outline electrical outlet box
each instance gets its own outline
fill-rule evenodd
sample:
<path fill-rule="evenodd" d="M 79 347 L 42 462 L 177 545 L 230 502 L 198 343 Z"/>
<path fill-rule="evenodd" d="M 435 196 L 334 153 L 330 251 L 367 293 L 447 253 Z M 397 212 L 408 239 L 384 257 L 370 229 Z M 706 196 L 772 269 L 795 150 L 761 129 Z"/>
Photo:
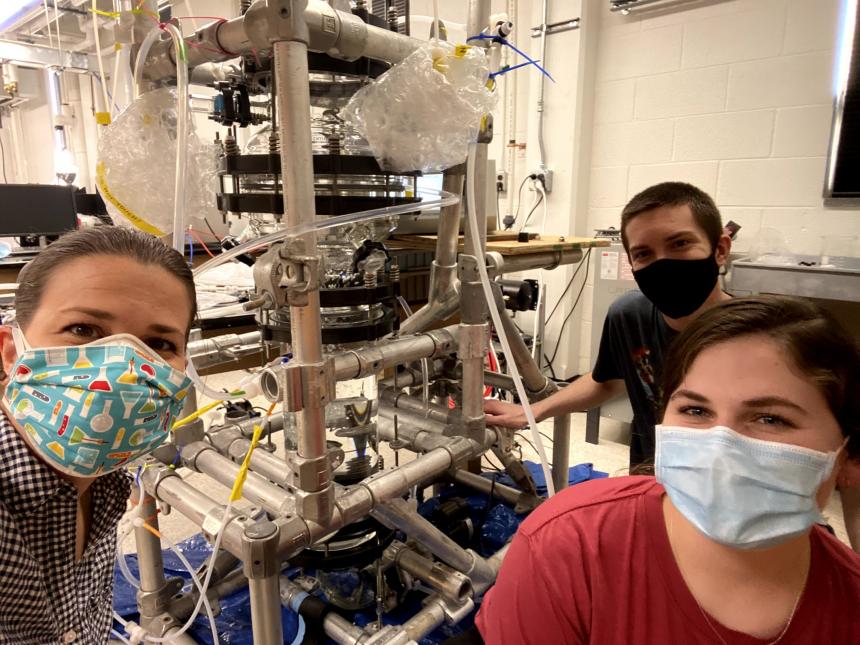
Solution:
<path fill-rule="evenodd" d="M 535 172 L 539 180 L 541 180 L 544 186 L 545 193 L 550 193 L 552 189 L 553 181 L 553 171 L 549 169 L 543 169 Z"/>
<path fill-rule="evenodd" d="M 497 193 L 507 193 L 507 172 L 503 171 L 499 171 L 496 175 L 496 189 Z"/>

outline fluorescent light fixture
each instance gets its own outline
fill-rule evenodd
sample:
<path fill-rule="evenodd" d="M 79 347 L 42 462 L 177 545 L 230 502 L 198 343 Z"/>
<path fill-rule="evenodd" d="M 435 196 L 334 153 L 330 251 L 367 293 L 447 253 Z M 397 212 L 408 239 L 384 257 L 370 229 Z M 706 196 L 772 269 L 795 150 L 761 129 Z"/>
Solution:
<path fill-rule="evenodd" d="M 3 0 L 0 4 L 0 33 L 4 32 L 12 25 L 42 4 L 42 0 Z"/>
<path fill-rule="evenodd" d="M 834 79 L 834 96 L 838 98 L 847 88 L 854 42 L 854 32 L 856 27 L 857 13 L 857 0 L 845 0 L 842 9 L 836 53 L 836 59 Z"/>

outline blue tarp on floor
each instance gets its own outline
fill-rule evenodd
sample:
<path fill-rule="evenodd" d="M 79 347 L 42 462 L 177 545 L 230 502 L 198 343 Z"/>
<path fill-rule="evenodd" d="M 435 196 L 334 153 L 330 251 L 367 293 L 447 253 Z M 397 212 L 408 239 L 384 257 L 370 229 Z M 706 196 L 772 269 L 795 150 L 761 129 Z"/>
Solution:
<path fill-rule="evenodd" d="M 441 502 L 455 496 L 464 497 L 468 503 L 470 518 L 477 529 L 471 547 L 485 557 L 492 555 L 512 537 L 524 516 L 517 516 L 509 506 L 495 502 L 488 508 L 487 497 L 453 485 L 437 497 L 426 501 L 418 509 L 422 515 L 429 516 Z M 220 642 L 233 645 L 252 645 L 249 594 L 246 588 L 220 600 L 221 612 L 216 618 Z M 114 608 L 124 619 L 137 621 L 136 591 L 125 579 L 117 565 L 115 576 Z M 192 566 L 197 568 L 207 560 L 211 552 L 210 544 L 198 533 L 177 545 Z M 444 625 L 420 641 L 420 645 L 436 645 L 472 626 L 474 614 L 455 627 Z M 383 617 L 386 624 L 401 624 L 421 608 L 422 594 L 413 594 L 411 600 Z M 166 577 L 180 576 L 189 581 L 186 590 L 190 587 L 190 575 L 173 552 L 167 549 L 163 554 Z M 593 479 L 607 477 L 606 473 L 593 470 L 592 464 L 580 464 L 570 468 L 569 482 L 574 484 Z M 188 632 L 197 642 L 212 645 L 211 629 L 203 611 Z M 284 643 L 293 643 L 298 631 L 298 616 L 290 610 L 283 608 Z M 346 611 L 343 615 L 361 626 L 376 621 L 375 611 L 367 610 L 351 615 Z M 539 463 L 526 462 L 540 493 L 546 491 L 545 479 Z M 500 483 L 512 485 L 512 481 L 505 474 L 485 473 Z M 138 576 L 137 559 L 135 555 L 127 555 L 126 559 L 134 576 Z"/>

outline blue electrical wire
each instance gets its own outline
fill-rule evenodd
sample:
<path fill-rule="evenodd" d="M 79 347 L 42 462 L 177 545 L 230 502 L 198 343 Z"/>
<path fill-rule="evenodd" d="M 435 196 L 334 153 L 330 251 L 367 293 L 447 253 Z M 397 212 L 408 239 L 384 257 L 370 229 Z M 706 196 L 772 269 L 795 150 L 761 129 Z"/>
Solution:
<path fill-rule="evenodd" d="M 534 60 L 527 54 L 518 48 L 509 41 L 502 37 L 485 34 L 480 34 L 478 35 L 467 38 L 467 42 L 475 40 L 489 40 L 500 43 L 508 47 L 527 60 L 529 64 L 536 66 L 544 75 L 552 81 L 556 82 L 552 76 L 545 68 L 540 65 L 539 61 Z M 506 69 L 507 72 L 522 66 L 520 65 Z"/>
<path fill-rule="evenodd" d="M 193 266 L 193 258 L 194 252 L 193 243 L 192 239 L 190 235 L 187 235 L 186 238 L 188 242 L 189 250 L 189 265 Z"/>

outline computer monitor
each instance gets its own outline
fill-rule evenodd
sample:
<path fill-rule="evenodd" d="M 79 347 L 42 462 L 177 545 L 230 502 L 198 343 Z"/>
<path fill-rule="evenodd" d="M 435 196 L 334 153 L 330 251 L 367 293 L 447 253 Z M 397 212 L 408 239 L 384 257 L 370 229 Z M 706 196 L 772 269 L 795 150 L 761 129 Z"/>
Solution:
<path fill-rule="evenodd" d="M 73 187 L 35 184 L 0 184 L 0 237 L 25 236 L 59 235 L 77 228 L 77 218 Z"/>

